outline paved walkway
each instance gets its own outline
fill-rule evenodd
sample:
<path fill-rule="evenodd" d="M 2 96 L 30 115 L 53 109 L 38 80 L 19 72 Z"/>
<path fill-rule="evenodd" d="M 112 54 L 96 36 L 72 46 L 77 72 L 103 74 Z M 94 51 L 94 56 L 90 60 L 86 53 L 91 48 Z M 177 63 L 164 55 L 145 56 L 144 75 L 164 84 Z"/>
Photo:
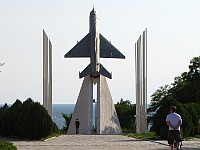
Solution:
<path fill-rule="evenodd" d="M 61 136 L 49 139 L 50 140 L 44 141 L 21 141 L 8 139 L 0 138 L 2 140 L 8 141 L 12 142 L 16 146 L 18 150 L 168 150 L 169 148 L 166 141 L 144 141 L 135 139 L 130 137 L 117 135 L 61 135 Z M 200 150 L 200 139 L 194 139 L 190 141 L 183 141 L 183 149 L 186 150 Z"/>

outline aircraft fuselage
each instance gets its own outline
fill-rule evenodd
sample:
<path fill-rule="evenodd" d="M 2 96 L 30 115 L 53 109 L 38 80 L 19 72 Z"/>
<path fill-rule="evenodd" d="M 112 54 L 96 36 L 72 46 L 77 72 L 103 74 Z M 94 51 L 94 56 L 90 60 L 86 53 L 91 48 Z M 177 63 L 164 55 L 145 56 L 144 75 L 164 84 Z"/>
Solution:
<path fill-rule="evenodd" d="M 90 49 L 91 57 L 90 57 L 92 73 L 91 76 L 93 77 L 97 77 L 99 76 L 100 62 L 100 41 L 99 30 L 99 26 L 98 17 L 96 11 L 93 9 L 90 13 L 90 18 L 89 22 L 90 26 L 89 30 L 90 36 Z"/>

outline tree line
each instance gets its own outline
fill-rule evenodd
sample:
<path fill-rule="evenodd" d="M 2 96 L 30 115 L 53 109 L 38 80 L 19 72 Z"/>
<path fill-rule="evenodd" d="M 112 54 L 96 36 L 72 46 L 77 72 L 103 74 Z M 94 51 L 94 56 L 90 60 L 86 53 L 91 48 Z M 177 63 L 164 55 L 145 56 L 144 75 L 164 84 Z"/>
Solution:
<path fill-rule="evenodd" d="M 183 123 L 181 127 L 181 132 L 183 137 L 193 136 L 191 135 L 197 134 L 197 129 L 198 121 L 200 118 L 200 55 L 199 57 L 195 57 L 190 61 L 189 70 L 188 72 L 183 72 L 180 76 L 176 77 L 175 76 L 174 82 L 169 85 L 162 86 L 153 93 L 151 97 L 151 101 L 150 106 L 148 110 L 149 116 L 148 121 L 152 126 L 150 131 L 154 131 L 164 139 L 166 138 L 168 127 L 166 124 L 166 117 L 168 113 L 169 115 L 169 110 L 170 106 L 175 105 L 177 108 L 177 112 L 181 115 Z"/>
<path fill-rule="evenodd" d="M 163 139 L 167 138 L 168 127 L 166 123 L 166 117 L 170 112 L 169 110 L 170 106 L 174 105 L 177 107 L 177 111 L 182 117 L 183 123 L 181 127 L 181 133 L 183 138 L 197 134 L 197 129 L 198 121 L 200 118 L 200 55 L 199 57 L 195 57 L 190 61 L 189 68 L 189 72 L 184 72 L 179 76 L 174 78 L 174 82 L 169 85 L 162 86 L 154 92 L 151 96 L 151 100 L 150 105 L 148 109 L 148 123 L 150 127 L 151 125 L 150 131 L 153 131 Z M 136 126 L 135 118 L 136 110 L 136 105 L 131 103 L 129 100 L 125 100 L 121 99 L 115 106 L 118 116 L 123 132 L 135 132 Z"/>

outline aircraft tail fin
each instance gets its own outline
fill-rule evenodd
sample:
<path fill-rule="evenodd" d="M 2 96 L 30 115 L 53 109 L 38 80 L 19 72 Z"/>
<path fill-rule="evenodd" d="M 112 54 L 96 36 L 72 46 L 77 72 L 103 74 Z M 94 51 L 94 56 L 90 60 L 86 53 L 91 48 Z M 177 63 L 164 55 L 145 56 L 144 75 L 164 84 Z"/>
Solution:
<path fill-rule="evenodd" d="M 99 71 L 101 75 L 102 75 L 111 79 L 112 79 L 112 74 L 106 70 L 103 66 L 103 65 L 100 64 L 100 71 Z"/>
<path fill-rule="evenodd" d="M 79 71 L 79 78 L 81 78 L 87 76 L 91 74 L 91 69 L 92 71 L 91 66 L 91 64 L 90 64 L 80 73 Z"/>

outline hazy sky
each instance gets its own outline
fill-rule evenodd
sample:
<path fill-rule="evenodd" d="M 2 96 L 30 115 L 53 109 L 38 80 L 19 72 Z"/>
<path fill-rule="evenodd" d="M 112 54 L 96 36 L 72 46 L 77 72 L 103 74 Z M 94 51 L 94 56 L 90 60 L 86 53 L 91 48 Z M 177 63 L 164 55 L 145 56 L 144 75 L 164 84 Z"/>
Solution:
<path fill-rule="evenodd" d="M 150 102 L 150 96 L 161 86 L 172 83 L 175 77 L 188 70 L 189 61 L 194 57 L 199 56 L 200 48 L 200 1 L 198 0 L 133 0 L 100 0 L 86 0 L 82 1 L 78 0 L 27 0 L 0 0 L 0 62 L 7 63 L 1 68 L 0 79 L 0 103 L 13 103 L 17 98 L 23 101 L 30 97 L 36 101 L 42 102 L 42 53 L 42 30 L 44 29 L 51 40 L 53 45 L 53 103 L 75 103 L 82 83 L 83 79 L 79 79 L 79 71 L 82 71 L 89 63 L 89 58 L 79 59 L 64 58 L 64 54 L 68 52 L 71 48 L 87 34 L 89 30 L 89 14 L 94 6 L 99 15 L 100 27 L 100 33 L 105 37 L 126 56 L 126 60 L 116 59 L 100 59 L 101 62 L 107 70 L 112 72 L 113 80 L 107 79 L 113 99 L 114 104 L 122 98 L 128 99 L 135 103 L 135 67 L 134 45 L 138 38 L 146 27 L 148 31 L 148 59 L 148 102 Z"/>

